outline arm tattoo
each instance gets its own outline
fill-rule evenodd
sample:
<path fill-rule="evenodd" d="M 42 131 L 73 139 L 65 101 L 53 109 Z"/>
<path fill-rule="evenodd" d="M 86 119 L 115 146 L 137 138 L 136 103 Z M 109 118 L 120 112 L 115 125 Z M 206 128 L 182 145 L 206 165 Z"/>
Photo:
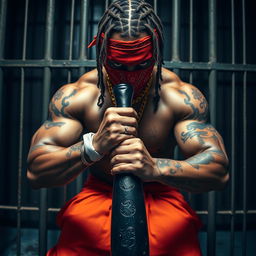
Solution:
<path fill-rule="evenodd" d="M 184 91 L 183 90 L 179 90 L 179 94 L 180 93 L 186 96 L 185 100 L 184 98 L 184 103 L 192 108 L 193 113 L 186 118 L 188 119 L 192 119 L 200 121 L 207 121 L 208 117 L 208 105 L 204 97 L 199 90 L 193 89 L 192 90 L 192 94 L 194 99 L 200 102 L 199 105 L 200 109 L 195 106 L 191 101 L 191 97 Z"/>
<path fill-rule="evenodd" d="M 172 175 L 175 175 L 178 171 L 183 172 L 182 165 L 178 162 L 173 160 L 167 159 L 159 159 L 161 158 L 157 159 L 156 164 L 157 162 L 157 167 L 159 168 L 168 167 L 172 167 L 169 169 L 169 173 Z"/>
<path fill-rule="evenodd" d="M 64 125 L 66 123 L 64 122 L 55 122 L 48 120 L 44 122 L 44 125 L 45 129 L 49 129 L 53 127 L 60 127 Z"/>
<path fill-rule="evenodd" d="M 77 93 L 77 90 L 74 89 L 71 93 L 70 95 L 63 97 L 62 102 L 61 100 L 61 104 L 62 106 L 60 111 L 55 104 L 55 101 L 60 99 L 63 95 L 63 92 L 61 91 L 55 94 L 53 98 L 53 100 L 50 104 L 50 108 L 51 112 L 50 113 L 52 119 L 52 114 L 53 114 L 59 117 L 70 117 L 69 115 L 65 113 L 65 108 L 70 105 L 70 102 L 68 101 L 66 101 Z"/>
<path fill-rule="evenodd" d="M 53 127 L 60 127 L 66 124 L 64 123 L 66 122 L 54 122 L 53 119 L 53 113 L 55 116 L 62 117 L 70 117 L 69 115 L 65 113 L 65 109 L 70 103 L 70 102 L 66 100 L 73 96 L 77 93 L 77 90 L 74 89 L 71 93 L 71 94 L 62 98 L 61 104 L 62 106 L 60 111 L 57 106 L 55 104 L 56 101 L 61 99 L 63 95 L 64 94 L 62 90 L 57 91 L 53 97 L 53 99 L 51 103 L 50 104 L 50 110 L 48 120 L 44 122 L 44 125 L 45 129 L 49 129 Z"/>
<path fill-rule="evenodd" d="M 40 147 L 45 146 L 45 144 L 41 143 L 39 143 L 30 148 L 29 153 L 29 154 L 33 152 L 35 150 Z"/>
<path fill-rule="evenodd" d="M 69 150 L 66 155 L 68 157 L 66 158 L 71 158 L 71 156 L 73 152 L 77 152 L 81 153 L 81 149 L 83 145 L 80 143 L 78 144 L 72 145 L 69 149 Z"/>
<path fill-rule="evenodd" d="M 213 155 L 216 154 L 222 157 L 224 157 L 224 155 L 223 151 L 219 150 L 212 150 L 210 151 L 201 153 L 191 157 L 188 159 L 184 161 L 189 164 L 194 168 L 196 169 L 200 169 L 200 165 L 204 164 L 204 165 L 208 164 L 212 162 L 214 162 L 215 159 Z"/>
<path fill-rule="evenodd" d="M 184 144 L 188 139 L 192 139 L 193 137 L 197 137 L 198 140 L 201 145 L 202 145 L 205 143 L 204 139 L 208 139 L 210 138 L 216 140 L 218 140 L 217 133 L 215 129 L 212 125 L 203 123 L 196 122 L 192 122 L 187 125 L 187 131 L 181 133 L 181 138 Z"/>

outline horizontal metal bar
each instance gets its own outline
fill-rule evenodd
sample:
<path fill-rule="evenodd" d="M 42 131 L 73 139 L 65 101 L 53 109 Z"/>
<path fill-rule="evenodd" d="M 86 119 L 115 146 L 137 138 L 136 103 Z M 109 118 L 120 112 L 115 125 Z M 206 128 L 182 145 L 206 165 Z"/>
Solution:
<path fill-rule="evenodd" d="M 14 206 L 0 205 L 0 210 L 12 210 L 29 211 L 38 211 L 39 209 L 39 207 L 21 206 L 19 210 L 17 206 Z M 241 215 L 245 214 L 244 210 L 237 210 L 233 212 L 232 210 L 221 210 L 217 211 L 217 214 L 222 215 Z M 50 212 L 56 212 L 60 211 L 61 208 L 48 208 L 47 211 Z M 208 213 L 208 211 L 197 211 L 195 212 L 199 215 L 207 215 Z M 246 214 L 256 214 L 256 209 L 254 210 L 248 210 L 247 209 Z"/>
<path fill-rule="evenodd" d="M 20 60 L 14 59 L 16 60 L 0 60 L 0 67 L 20 67 L 35 68 L 46 67 L 59 68 L 57 67 L 64 68 L 68 68 L 91 67 L 96 67 L 96 61 L 94 60 L 36 60 Z M 245 71 L 252 72 L 256 72 L 256 64 L 241 64 L 219 63 L 201 62 L 197 62 L 189 63 L 191 62 L 169 61 L 165 61 L 164 67 L 172 69 L 174 68 L 192 70 L 208 70 L 231 71 L 239 71 L 243 72 Z"/>
<path fill-rule="evenodd" d="M 242 215 L 246 213 L 242 210 L 230 211 L 232 210 L 220 210 L 215 212 L 219 215 Z M 208 213 L 208 211 L 197 211 L 195 212 L 199 215 L 207 215 Z M 256 210 L 248 210 L 247 209 L 246 214 L 256 214 Z"/>
<path fill-rule="evenodd" d="M 0 210 L 12 210 L 27 211 L 38 211 L 39 209 L 39 207 L 33 207 L 25 206 L 21 206 L 20 208 L 17 206 L 12 206 L 0 205 Z"/>

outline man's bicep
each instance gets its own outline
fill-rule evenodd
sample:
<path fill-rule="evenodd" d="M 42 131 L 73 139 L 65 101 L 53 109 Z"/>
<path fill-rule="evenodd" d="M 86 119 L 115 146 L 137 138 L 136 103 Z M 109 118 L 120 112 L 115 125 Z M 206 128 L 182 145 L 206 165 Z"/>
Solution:
<path fill-rule="evenodd" d="M 54 145 L 62 147 L 67 147 L 77 142 L 79 139 L 82 133 L 83 129 L 82 125 L 78 120 L 67 118 L 59 118 L 56 120 L 52 121 L 46 120 L 43 124 L 38 130 L 35 135 L 32 141 L 32 147 L 34 147 L 42 145 Z"/>
<path fill-rule="evenodd" d="M 83 129 L 82 125 L 79 120 L 75 118 L 73 112 L 77 113 L 75 100 L 78 93 L 76 88 L 72 86 L 63 86 L 53 96 L 49 105 L 48 112 L 48 118 L 39 129 L 36 133 L 31 143 L 36 145 L 38 144 L 50 144 L 58 146 L 67 147 L 73 144 L 77 141 L 81 134 Z"/>
<path fill-rule="evenodd" d="M 220 135 L 217 131 L 211 124 L 197 121 L 198 120 L 184 120 L 186 121 L 181 121 L 176 124 L 174 131 L 177 142 L 185 157 L 189 157 L 204 151 L 204 150 L 211 149 L 219 151 L 225 153 L 225 151 L 222 139 Z"/>

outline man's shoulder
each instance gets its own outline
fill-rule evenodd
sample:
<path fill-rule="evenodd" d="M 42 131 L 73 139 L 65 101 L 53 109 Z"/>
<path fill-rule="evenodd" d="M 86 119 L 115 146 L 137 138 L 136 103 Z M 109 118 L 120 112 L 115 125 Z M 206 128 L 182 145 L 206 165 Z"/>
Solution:
<path fill-rule="evenodd" d="M 206 116 L 208 113 L 208 104 L 204 96 L 197 87 L 191 84 L 182 81 L 175 73 L 170 71 L 166 69 L 163 69 L 163 80 L 161 84 L 161 88 L 160 92 L 161 98 L 169 107 L 171 107 L 173 111 L 183 119 L 184 118 L 191 117 L 197 113 L 200 115 L 204 113 Z"/>
<path fill-rule="evenodd" d="M 95 74 L 95 70 L 86 73 L 79 78 L 76 82 L 63 85 L 56 91 L 52 98 L 51 102 L 50 107 L 54 106 L 55 109 L 60 109 L 64 110 L 69 115 L 74 116 L 83 109 L 86 109 L 87 106 L 91 106 L 97 99 L 99 95 L 99 90 L 97 86 L 97 79 Z"/>

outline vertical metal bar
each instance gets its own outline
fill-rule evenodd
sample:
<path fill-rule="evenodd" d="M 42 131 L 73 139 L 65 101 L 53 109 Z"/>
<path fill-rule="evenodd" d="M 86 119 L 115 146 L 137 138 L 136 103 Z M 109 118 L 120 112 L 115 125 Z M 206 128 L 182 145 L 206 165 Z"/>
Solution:
<path fill-rule="evenodd" d="M 39 218 L 40 216 L 39 227 L 39 255 L 42 256 L 46 255 L 47 243 L 47 229 L 46 225 L 47 219 L 47 189 L 44 188 L 40 190 L 40 211 Z M 46 16 L 46 20 L 45 41 L 45 49 L 44 58 L 47 60 L 51 60 L 52 54 L 53 28 L 54 22 L 54 14 L 55 0 L 47 0 Z M 47 118 L 47 113 L 49 101 L 49 97 L 51 78 L 51 71 L 49 67 L 44 67 L 43 88 L 43 99 L 42 122 Z"/>
<path fill-rule="evenodd" d="M 154 0 L 154 10 L 157 15 L 158 9 L 157 0 Z"/>
<path fill-rule="evenodd" d="M 190 11 L 189 18 L 189 62 L 192 63 L 193 61 L 193 35 L 194 37 L 193 30 L 194 17 L 193 14 L 193 0 L 190 0 L 190 4 L 189 9 L 190 7 L 189 13 Z M 190 70 L 189 73 L 189 83 L 192 84 L 193 82 L 193 70 Z M 188 199 L 190 204 L 192 204 L 192 193 L 188 193 Z"/>
<path fill-rule="evenodd" d="M 0 44 L 0 60 L 4 58 L 5 37 L 6 21 L 7 4 L 7 0 L 1 0 L 0 13 L 0 39 L 1 37 Z M 3 120 L 3 104 L 3 86 L 4 84 L 3 79 L 4 73 L 3 75 L 3 70 L 4 69 L 0 68 L 0 120 Z M 3 145 L 3 141 L 2 140 L 3 136 L 2 131 L 2 125 L 0 125 L 0 145 Z M 0 160 L 2 163 L 3 158 L 2 154 L 0 154 Z"/>
<path fill-rule="evenodd" d="M 110 3 L 110 1 L 109 0 L 105 0 L 105 9 L 107 9 Z"/>
<path fill-rule="evenodd" d="M 0 17 L 0 39 L 1 37 L 0 46 L 0 59 L 4 59 L 3 58 L 5 43 L 5 37 L 6 21 L 7 4 L 7 0 L 1 0 Z"/>
<path fill-rule="evenodd" d="M 173 41 L 172 48 L 172 61 L 180 61 L 180 54 L 179 56 L 180 50 L 180 7 L 181 1 L 179 0 L 173 0 L 173 4 L 172 9 L 173 7 L 172 14 L 172 28 L 173 26 L 172 33 L 172 43 Z"/>
<path fill-rule="evenodd" d="M 17 196 L 17 255 L 21 255 L 21 207 L 22 189 L 21 185 L 22 181 L 22 177 L 23 155 L 23 130 L 24 108 L 24 91 L 25 73 L 24 68 L 21 68 L 21 78 L 20 99 L 20 105 L 19 126 L 19 137 L 18 170 L 18 175 Z M 24 23 L 23 40 L 22 61 L 26 59 L 26 49 L 27 35 L 28 13 L 28 8 L 29 0 L 25 0 L 25 4 Z"/>
<path fill-rule="evenodd" d="M 81 34 L 79 49 L 79 59 L 82 61 L 88 58 L 86 47 L 88 42 L 88 19 L 89 1 L 87 0 L 81 0 L 81 9 L 80 36 Z M 80 174 L 77 178 L 75 183 L 77 193 L 81 190 L 83 183 L 83 174 Z M 79 67 L 79 72 L 80 76 L 84 74 L 85 70 L 85 68 L 81 67 L 80 69 Z"/>
<path fill-rule="evenodd" d="M 87 53 L 86 47 L 88 42 L 88 15 L 89 5 L 88 0 L 81 0 L 81 15 L 80 28 L 80 32 L 81 38 L 80 36 L 79 54 L 79 60 L 83 61 L 84 60 L 88 58 Z M 80 68 L 79 71 L 80 76 L 85 72 L 85 68 Z"/>
<path fill-rule="evenodd" d="M 247 71 L 244 71 L 243 76 L 243 213 L 243 225 L 242 246 L 242 256 L 246 256 L 247 230 L 247 89 L 246 85 L 247 81 Z M 245 0 L 243 0 L 242 3 L 242 18 L 243 40 L 243 64 L 246 64 L 247 60 L 246 55 L 246 27 Z"/>
<path fill-rule="evenodd" d="M 72 60 L 73 44 L 74 25 L 74 20 L 75 4 L 75 0 L 72 0 L 71 3 L 70 23 L 69 42 L 69 53 L 68 58 L 70 62 Z M 65 203 L 67 198 L 67 185 L 66 185 L 64 186 L 63 187 L 63 194 L 62 192 L 63 199 L 63 203 Z M 72 73 L 70 69 L 68 69 L 67 82 L 68 83 L 72 82 L 71 81 L 71 77 Z"/>
<path fill-rule="evenodd" d="M 190 9 L 189 26 L 189 62 L 192 63 L 193 61 L 193 42 L 194 38 L 193 27 L 194 20 L 193 9 L 193 0 L 190 0 Z M 189 81 L 192 85 L 193 81 L 193 71 L 190 71 L 189 77 Z"/>
<path fill-rule="evenodd" d="M 69 59 L 71 62 L 72 58 L 73 42 L 74 25 L 74 14 L 75 0 L 72 0 L 71 3 L 71 12 L 70 25 L 70 29 L 69 46 Z M 72 82 L 71 81 L 71 70 L 68 70 L 68 83 Z"/>
<path fill-rule="evenodd" d="M 235 211 L 236 207 L 235 202 L 235 169 L 236 171 L 235 163 L 235 159 L 236 145 L 235 141 L 236 135 L 235 125 L 236 121 L 236 103 L 235 99 L 236 95 L 235 80 L 235 72 L 232 72 L 232 90 L 231 95 L 232 99 L 231 106 L 231 224 L 230 245 L 230 251 L 229 249 L 230 256 L 234 256 L 234 251 L 235 229 Z M 232 60 L 232 64 L 235 64 L 235 19 L 234 4 L 234 0 L 231 0 L 231 40 Z"/>
<path fill-rule="evenodd" d="M 215 192 L 208 192 L 208 211 L 207 242 L 207 256 L 214 256 L 216 250 L 215 245 L 216 247 L 216 226 L 215 228 L 216 220 L 216 213 L 215 196 Z M 216 0 L 209 0 L 209 61 L 212 63 L 216 62 L 217 57 L 216 44 Z M 209 76 L 209 99 L 210 109 L 211 121 L 214 126 L 216 126 L 216 93 L 217 75 L 216 70 L 211 70 Z"/>

